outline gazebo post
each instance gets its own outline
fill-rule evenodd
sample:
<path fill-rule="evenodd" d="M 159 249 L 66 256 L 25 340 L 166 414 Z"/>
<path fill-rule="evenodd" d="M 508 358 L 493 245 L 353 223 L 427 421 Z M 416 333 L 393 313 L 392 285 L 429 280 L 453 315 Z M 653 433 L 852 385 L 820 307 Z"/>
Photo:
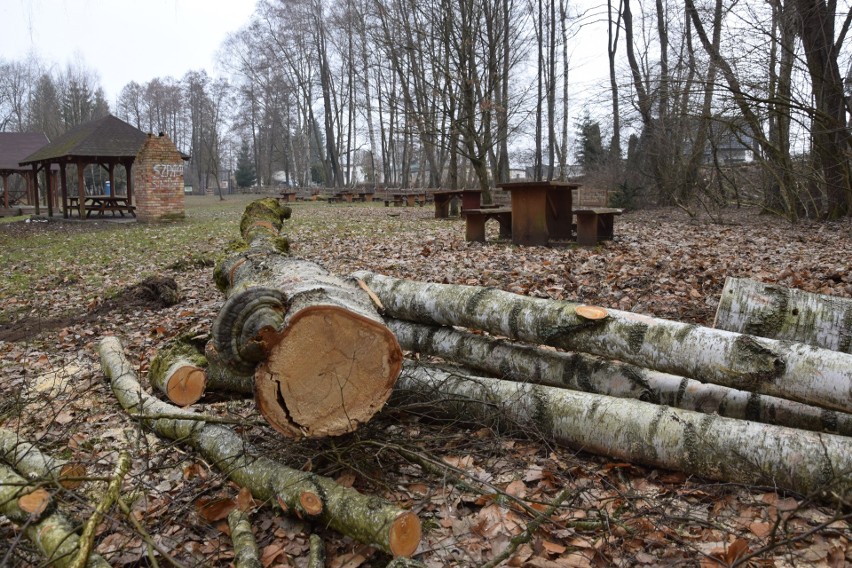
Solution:
<path fill-rule="evenodd" d="M 8 183 L 8 175 L 4 173 L 2 176 L 2 180 L 4 192 L 4 207 L 8 209 L 9 208 Z"/>
<path fill-rule="evenodd" d="M 79 160 L 76 165 L 77 165 L 78 181 L 78 215 L 80 219 L 83 219 L 84 203 L 85 199 L 84 180 L 84 170 L 85 166 Z"/>
<path fill-rule="evenodd" d="M 63 218 L 68 219 L 67 200 L 67 187 L 66 170 L 66 166 L 65 162 L 60 162 L 60 178 L 61 190 L 62 204 Z"/>
<path fill-rule="evenodd" d="M 33 190 L 35 209 L 35 214 L 38 215 L 40 214 L 39 183 L 38 182 L 38 164 L 34 162 L 32 166 L 33 174 Z"/>
<path fill-rule="evenodd" d="M 132 176 L 131 169 L 132 171 L 133 160 L 131 160 L 124 162 L 125 171 L 126 173 L 127 193 L 128 205 L 133 205 L 133 201 L 132 180 Z"/>
<path fill-rule="evenodd" d="M 110 189 L 108 195 L 110 198 L 116 195 L 114 180 L 114 162 L 108 162 L 107 166 L 108 172 L 108 176 L 110 185 Z"/>

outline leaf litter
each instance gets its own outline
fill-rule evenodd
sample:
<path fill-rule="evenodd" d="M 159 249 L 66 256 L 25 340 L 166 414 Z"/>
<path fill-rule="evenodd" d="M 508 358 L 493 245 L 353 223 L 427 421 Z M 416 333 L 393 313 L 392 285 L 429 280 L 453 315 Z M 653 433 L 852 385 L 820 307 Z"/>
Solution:
<path fill-rule="evenodd" d="M 91 222 L 8 223 L 0 226 L 0 258 L 8 276 L 0 285 L 0 421 L 50 454 L 85 464 L 88 479 L 80 488 L 55 495 L 65 513 L 82 524 L 98 501 L 119 450 L 130 449 L 136 458 L 122 490 L 132 514 L 158 548 L 150 549 L 129 519 L 116 509 L 99 528 L 96 548 L 114 566 L 143 566 L 164 553 L 189 566 L 228 566 L 234 557 L 229 538 L 201 512 L 205 503 L 238 498 L 240 489 L 179 444 L 157 438 L 129 419 L 110 393 L 97 361 L 96 346 L 102 335 L 118 334 L 143 381 L 150 358 L 176 334 L 205 335 L 223 301 L 212 282 L 212 263 L 227 254 L 237 236 L 239 215 L 250 198 L 241 196 L 221 202 L 213 198 L 190 199 L 187 222 L 161 226 Z M 800 566 L 840 567 L 852 561 L 848 512 L 768 488 L 716 483 L 553 446 L 532 432 L 512 437 L 463 422 L 438 422 L 410 409 L 387 409 L 356 433 L 334 440 L 287 443 L 257 421 L 252 402 L 215 395 L 200 410 L 232 419 L 245 439 L 294 467 L 304 467 L 413 508 L 425 526 L 418 558 L 428 566 L 480 566 L 502 552 L 564 487 L 573 493 L 503 565 L 510 566 Z M 462 220 L 434 220 L 430 209 L 298 203 L 285 229 L 294 253 L 344 275 L 360 268 L 411 279 L 496 287 L 517 293 L 643 313 L 710 326 L 726 276 L 746 277 L 820 293 L 852 298 L 852 220 L 795 225 L 747 210 L 727 210 L 724 225 L 688 218 L 677 210 L 659 209 L 626 214 L 616 220 L 615 239 L 595 247 L 517 247 L 497 239 L 497 224 L 488 223 L 488 244 L 465 242 Z M 324 537 L 330 566 L 385 566 L 390 559 L 333 532 L 283 515 L 272 506 L 255 509 L 252 521 L 265 567 L 306 566 L 311 531 Z M 0 517 L 0 556 L 14 566 L 37 566 L 40 558 L 19 536 L 20 527 Z M 176 282 L 180 297 L 169 303 L 140 292 L 147 277 Z M 423 460 L 413 461 L 399 447 L 416 452 Z"/>

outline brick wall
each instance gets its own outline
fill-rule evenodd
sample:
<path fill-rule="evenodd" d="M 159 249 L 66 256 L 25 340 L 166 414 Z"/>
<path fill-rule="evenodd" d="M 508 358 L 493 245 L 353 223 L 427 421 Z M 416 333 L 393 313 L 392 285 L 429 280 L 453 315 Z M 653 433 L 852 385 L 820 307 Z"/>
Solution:
<path fill-rule="evenodd" d="M 148 137 L 136 157 L 132 168 L 133 190 L 138 221 L 158 221 L 180 219 L 185 217 L 184 194 L 183 161 L 180 153 L 172 141 L 163 134 L 156 136 L 148 133 Z"/>

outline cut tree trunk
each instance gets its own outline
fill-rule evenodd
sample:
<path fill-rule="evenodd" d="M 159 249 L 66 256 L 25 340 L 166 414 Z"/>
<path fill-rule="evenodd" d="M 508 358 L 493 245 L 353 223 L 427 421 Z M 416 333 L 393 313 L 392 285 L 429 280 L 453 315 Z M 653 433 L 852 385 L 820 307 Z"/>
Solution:
<path fill-rule="evenodd" d="M 401 367 L 402 354 L 394 336 L 386 327 L 369 298 L 354 281 L 344 281 L 314 263 L 285 256 L 280 250 L 278 233 L 285 214 L 273 198 L 251 204 L 244 214 L 241 229 L 250 250 L 229 258 L 216 269 L 216 282 L 228 297 L 212 327 L 212 345 L 222 362 L 238 374 L 255 373 L 255 401 L 266 420 L 280 432 L 293 437 L 333 436 L 351 432 L 374 415 L 389 397 Z"/>
<path fill-rule="evenodd" d="M 513 381 L 527 382 L 667 405 L 687 410 L 814 431 L 823 431 L 852 437 L 852 415 L 778 398 L 700 382 L 691 379 L 647 369 L 582 353 L 570 353 L 535 347 L 445 327 L 434 326 L 386 318 L 387 325 L 395 334 L 403 349 L 439 357 L 447 361 Z"/>
<path fill-rule="evenodd" d="M 852 299 L 810 293 L 795 289 L 763 283 L 748 279 L 728 277 L 725 284 L 715 318 L 714 328 L 782 340 L 788 340 L 846 353 L 852 353 Z"/>
<path fill-rule="evenodd" d="M 532 343 L 549 345 L 571 351 L 585 352 L 655 370 L 692 378 L 699 381 L 779 397 L 846 412 L 852 411 L 852 355 L 805 345 L 762 338 L 656 318 L 629 312 L 609 310 L 607 318 L 592 320 L 578 316 L 575 312 L 577 305 L 568 302 L 531 298 L 489 288 L 416 282 L 398 279 L 367 272 L 359 272 L 354 275 L 365 281 L 381 301 L 388 316 L 428 324 L 462 326 Z"/>
<path fill-rule="evenodd" d="M 376 497 L 362 495 L 355 490 L 341 486 L 331 479 L 291 468 L 262 456 L 230 429 L 216 425 L 206 424 L 191 412 L 174 407 L 143 392 L 134 371 L 124 354 L 120 343 L 116 337 L 106 337 L 101 341 L 99 350 L 103 371 L 111 380 L 112 389 L 123 408 L 159 435 L 189 444 L 237 484 L 250 490 L 255 498 L 262 501 L 276 500 L 284 509 L 302 518 L 314 520 L 343 534 L 397 556 L 410 556 L 416 549 L 421 538 L 420 522 L 416 515 Z"/>
<path fill-rule="evenodd" d="M 20 498 L 39 490 L 33 485 L 28 485 L 28 481 L 6 466 L 0 463 L 0 513 L 21 526 L 25 527 L 24 532 L 28 539 L 35 545 L 46 560 L 46 565 L 65 568 L 73 563 L 79 550 L 79 538 L 70 522 L 59 512 L 44 511 L 39 517 L 20 507 Z M 90 554 L 86 566 L 90 568 L 109 568 L 109 564 L 98 554 Z"/>
<path fill-rule="evenodd" d="M 434 367 L 406 363 L 393 400 L 394 404 L 424 403 L 450 416 L 472 418 L 494 426 L 511 424 L 515 428 L 533 430 L 556 442 L 580 450 L 657 467 L 678 470 L 707 479 L 746 484 L 764 484 L 847 503 L 852 489 L 852 438 L 817 433 L 704 414 L 637 401 L 544 386 L 489 378 L 465 376 Z"/>

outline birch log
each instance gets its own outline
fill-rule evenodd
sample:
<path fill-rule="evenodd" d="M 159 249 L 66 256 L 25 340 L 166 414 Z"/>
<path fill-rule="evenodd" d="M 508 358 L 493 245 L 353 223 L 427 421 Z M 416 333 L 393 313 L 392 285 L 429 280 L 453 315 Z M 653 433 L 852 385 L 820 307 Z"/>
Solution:
<path fill-rule="evenodd" d="M 728 277 L 725 283 L 713 326 L 719 329 L 771 338 L 798 342 L 852 354 L 852 299 L 805 292 L 800 290 L 758 282 L 754 280 Z"/>
<path fill-rule="evenodd" d="M 81 478 L 85 476 L 87 470 L 83 464 L 59 459 L 41 452 L 35 445 L 20 439 L 16 433 L 5 428 L 0 428 L 0 458 L 31 481 L 38 481 L 51 480 L 66 489 L 75 489 L 82 484 Z"/>
<path fill-rule="evenodd" d="M 212 333 L 213 346 L 223 362 L 238 374 L 255 373 L 255 401 L 266 420 L 280 432 L 293 437 L 309 437 L 339 435 L 355 430 L 359 424 L 367 421 L 383 406 L 390 394 L 401 367 L 402 354 L 394 336 L 386 327 L 369 298 L 353 281 L 344 281 L 314 263 L 285 256 L 276 244 L 285 213 L 273 198 L 256 202 L 246 209 L 241 225 L 242 235 L 249 244 L 249 251 L 233 256 L 216 268 L 215 279 L 228 298 L 213 324 Z"/>
<path fill-rule="evenodd" d="M 70 566 L 78 553 L 80 540 L 72 524 L 61 513 L 45 511 L 40 518 L 20 508 L 19 501 L 21 497 L 34 490 L 36 486 L 30 486 L 26 480 L 7 466 L 0 464 L 0 513 L 21 526 L 25 527 L 24 533 L 44 557 L 47 565 L 63 568 Z M 90 554 L 86 566 L 90 568 L 109 568 L 109 564 L 98 554 Z"/>
<path fill-rule="evenodd" d="M 852 489 L 852 439 L 840 436 L 810 432 L 699 413 L 642 402 L 525 383 L 460 375 L 437 368 L 407 363 L 399 380 L 393 403 L 404 401 L 406 394 L 452 416 L 472 417 L 488 424 L 506 421 L 521 427 L 532 428 L 556 442 L 580 450 L 657 467 L 678 470 L 707 479 L 746 484 L 768 484 L 803 494 L 848 500 Z"/>
<path fill-rule="evenodd" d="M 566 353 L 498 339 L 448 327 L 432 326 L 388 318 L 386 322 L 404 349 L 438 357 L 468 368 L 486 372 L 508 380 L 526 382 L 624 398 L 628 398 L 710 414 L 815 431 L 824 431 L 852 437 L 852 415 L 778 398 L 696 381 L 691 379 L 647 369 L 582 353 Z"/>
<path fill-rule="evenodd" d="M 124 354 L 120 343 L 116 337 L 104 337 L 99 347 L 102 368 L 111 381 L 112 389 L 123 408 L 161 436 L 189 444 L 237 484 L 250 490 L 256 499 L 264 501 L 276 500 L 284 509 L 300 517 L 316 521 L 354 539 L 371 545 L 396 556 L 410 556 L 416 550 L 421 537 L 420 522 L 416 515 L 376 497 L 362 495 L 353 489 L 342 487 L 331 479 L 291 468 L 264 457 L 228 428 L 206 424 L 189 411 L 178 409 L 143 392 L 134 371 Z"/>
<path fill-rule="evenodd" d="M 354 275 L 365 281 L 381 301 L 388 316 L 423 323 L 469 327 L 532 343 L 549 345 L 571 351 L 585 352 L 659 371 L 692 378 L 699 381 L 778 397 L 846 412 L 852 411 L 852 355 L 805 345 L 762 338 L 609 309 L 607 318 L 595 320 L 584 319 L 575 313 L 577 305 L 568 302 L 532 298 L 490 288 L 415 282 L 361 271 Z"/>

